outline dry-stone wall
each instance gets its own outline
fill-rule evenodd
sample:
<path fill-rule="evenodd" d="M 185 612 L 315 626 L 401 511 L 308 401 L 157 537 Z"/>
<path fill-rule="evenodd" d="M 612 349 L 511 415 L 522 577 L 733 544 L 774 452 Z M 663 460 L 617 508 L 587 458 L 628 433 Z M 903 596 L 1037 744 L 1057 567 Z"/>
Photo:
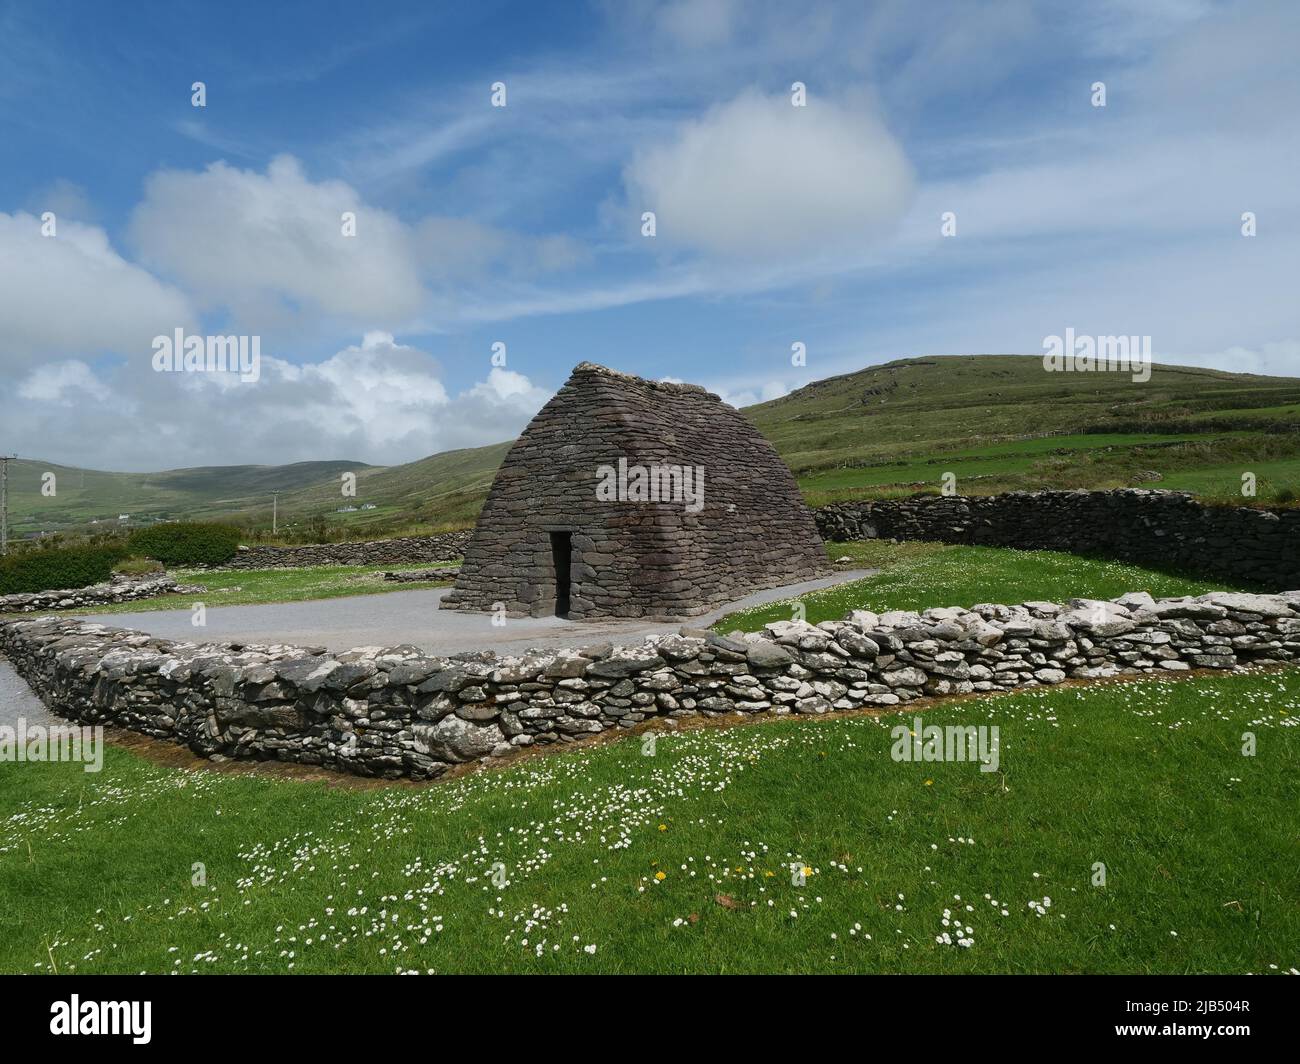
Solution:
<path fill-rule="evenodd" d="M 291 567 L 303 567 L 341 565 L 386 565 L 417 564 L 454 559 L 462 556 L 471 534 L 469 529 L 426 536 L 405 537 L 378 541 L 304 545 L 295 547 L 257 546 L 241 546 L 234 558 L 213 568 L 246 570 Z"/>
<path fill-rule="evenodd" d="M 1254 583 L 1270 590 L 1300 586 L 1300 510 L 1207 506 L 1186 493 L 1146 489 L 1124 489 L 1115 491 L 1061 491 L 1015 492 L 989 496 L 924 496 L 831 505 L 814 512 L 820 532 L 827 541 L 887 538 L 1055 550 L 1082 553 Z"/>
<path fill-rule="evenodd" d="M 383 573 L 383 579 L 387 582 L 408 583 L 447 580 L 455 578 L 459 572 L 459 567 L 443 567 L 425 570 L 411 570 Z"/>
<path fill-rule="evenodd" d="M 296 761 L 370 776 L 427 778 L 442 774 L 451 764 L 503 755 L 514 747 L 574 741 L 655 718 L 700 714 L 823 713 L 836 709 L 897 706 L 924 696 L 999 691 L 1123 673 L 1165 674 L 1197 668 L 1222 669 L 1293 662 L 1300 656 L 1300 590 L 1274 595 L 1222 593 L 1157 601 L 1140 592 L 1112 601 L 1072 600 L 1067 606 L 1042 602 L 880 614 L 857 610 L 841 622 L 779 622 L 739 639 L 688 629 L 629 647 L 596 646 L 502 658 L 486 653 L 434 658 L 414 647 L 360 648 L 334 656 L 306 647 L 199 644 L 166 640 L 98 624 L 51 617 L 0 622 L 0 649 L 51 709 L 81 722 L 117 725 L 186 745 L 203 756 Z"/>
<path fill-rule="evenodd" d="M 40 612 L 81 608 L 88 606 L 131 601 L 176 592 L 183 593 L 198 592 L 202 589 L 179 584 L 169 576 L 141 579 L 118 579 L 77 589 L 52 590 L 35 593 L 23 593 L 0 596 L 0 613 Z"/>

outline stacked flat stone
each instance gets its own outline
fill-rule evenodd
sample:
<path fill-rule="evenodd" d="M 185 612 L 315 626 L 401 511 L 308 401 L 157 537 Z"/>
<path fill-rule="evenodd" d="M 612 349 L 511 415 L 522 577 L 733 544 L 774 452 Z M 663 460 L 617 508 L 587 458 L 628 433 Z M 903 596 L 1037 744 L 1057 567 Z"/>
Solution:
<path fill-rule="evenodd" d="M 1206 505 L 1188 493 L 1134 488 L 1109 491 L 1058 491 L 1012 492 L 987 496 L 929 496 L 828 505 L 816 511 L 817 525 L 829 542 L 881 538 L 1066 551 L 1198 573 L 1215 578 L 1250 582 L 1269 590 L 1300 586 L 1300 509 L 1267 509 Z"/>
<path fill-rule="evenodd" d="M 171 593 L 198 593 L 204 589 L 179 584 L 169 575 L 138 580 L 119 580 L 91 585 L 78 589 L 65 589 L 0 596 L 0 613 L 45 612 L 51 610 L 79 609 L 89 606 L 130 601 Z"/>
<path fill-rule="evenodd" d="M 557 588 L 550 533 L 571 533 L 571 618 L 692 617 L 754 590 L 785 585 L 828 573 L 821 537 L 791 473 L 765 438 L 737 411 L 699 386 L 646 380 L 583 362 L 528 426 L 505 458 L 482 510 L 453 591 L 443 598 L 441 607 L 488 611 L 500 604 L 508 614 L 540 616 L 556 612 Z M 597 497 L 598 468 L 617 465 L 622 458 L 631 466 L 703 467 L 705 505 L 698 513 L 688 513 L 681 502 L 603 501 Z"/>
<path fill-rule="evenodd" d="M 416 564 L 450 560 L 461 556 L 470 537 L 468 529 L 425 536 L 401 537 L 387 540 L 306 545 L 293 547 L 259 546 L 241 546 L 234 558 L 210 568 L 242 570 L 354 565 L 389 565 Z"/>
<path fill-rule="evenodd" d="M 688 629 L 635 646 L 536 651 L 501 659 L 488 652 L 434 658 L 415 647 L 361 648 L 330 656 L 320 648 L 179 642 L 83 621 L 48 617 L 0 622 L 0 649 L 52 711 L 79 721 L 114 725 L 184 744 L 203 756 L 277 760 L 317 765 L 365 776 L 431 778 L 457 763 L 502 756 L 518 746 L 569 742 L 663 718 L 771 713 L 821 714 L 834 710 L 901 706 L 920 698 L 1005 691 L 1122 674 L 1164 675 L 1196 669 L 1228 670 L 1291 663 L 1300 659 L 1300 590 L 1274 595 L 1222 593 L 1158 600 L 1139 592 L 1111 601 L 1075 599 L 1064 605 L 1042 602 L 876 613 L 856 611 L 840 622 L 773 622 L 763 632 L 728 636 Z"/>
<path fill-rule="evenodd" d="M 383 573 L 383 579 L 388 582 L 408 583 L 446 580 L 454 578 L 459 572 L 459 567 L 446 567 L 427 570 L 420 570 L 389 572 Z"/>

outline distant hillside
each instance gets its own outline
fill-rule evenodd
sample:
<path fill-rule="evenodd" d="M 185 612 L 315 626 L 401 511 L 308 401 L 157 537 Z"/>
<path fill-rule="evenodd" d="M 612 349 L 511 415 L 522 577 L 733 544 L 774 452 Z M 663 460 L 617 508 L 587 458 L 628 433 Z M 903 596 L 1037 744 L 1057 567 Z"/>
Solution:
<path fill-rule="evenodd" d="M 937 488 L 944 471 L 956 474 L 959 490 L 976 492 L 1037 487 L 1104 487 L 1143 482 L 1238 499 L 1242 471 L 1258 475 L 1261 501 L 1285 501 L 1300 493 L 1300 380 L 1156 365 L 1148 382 L 1138 384 L 1122 373 L 1046 373 L 1038 356 L 979 356 L 914 357 L 819 381 L 782 398 L 744 410 L 795 471 L 810 503 Z M 345 461 L 269 466 L 206 467 L 145 474 L 105 473 L 22 459 L 10 466 L 10 513 L 14 533 L 69 528 L 130 513 L 134 522 L 179 518 L 224 518 L 257 528 L 270 528 L 272 491 L 280 491 L 280 529 L 291 538 L 352 537 L 471 525 L 510 442 L 490 446 L 446 452 L 390 468 Z M 39 496 L 40 475 L 50 469 L 58 476 L 56 498 Z M 357 497 L 341 496 L 340 473 L 357 473 Z"/>
<path fill-rule="evenodd" d="M 361 534 L 369 527 L 386 534 L 405 528 L 465 527 L 474 523 L 497 469 L 511 445 L 509 441 L 489 446 L 445 452 L 397 466 L 369 468 L 358 474 L 356 499 L 341 497 L 339 476 L 323 480 L 281 499 L 282 512 L 292 519 L 324 514 L 346 525 L 350 533 Z M 373 510 L 338 515 L 340 507 L 373 504 Z"/>
<path fill-rule="evenodd" d="M 323 521 L 339 526 L 337 531 L 363 533 L 368 526 L 385 535 L 398 525 L 459 527 L 472 524 L 496 470 L 510 445 L 506 442 L 481 448 L 445 452 L 399 466 L 382 467 L 347 461 L 297 463 L 281 466 L 203 467 L 145 474 L 81 470 L 23 458 L 10 464 L 10 531 L 19 537 L 31 531 L 92 530 L 97 527 L 118 527 L 118 515 L 130 514 L 129 526 L 179 518 L 221 520 L 270 529 L 273 492 L 279 492 L 279 524 L 282 531 L 303 530 L 309 522 L 317 534 L 324 531 Z M 56 473 L 57 495 L 51 499 L 40 494 L 41 476 L 46 470 Z M 343 497 L 341 473 L 355 472 L 357 496 Z M 349 505 L 358 509 L 344 514 L 336 512 Z"/>
<path fill-rule="evenodd" d="M 1108 487 L 1141 482 L 1222 494 L 1238 493 L 1241 471 L 1251 470 L 1273 485 L 1300 490 L 1300 380 L 1173 366 L 1154 366 L 1148 382 L 1135 383 L 1127 373 L 1045 373 L 1040 357 L 979 355 L 905 359 L 812 383 L 780 399 L 747 408 L 745 412 L 792 466 L 811 503 L 923 486 L 937 490 L 942 472 L 954 471 L 962 492 L 1045 487 Z"/>
<path fill-rule="evenodd" d="M 1255 429 L 1281 424 L 1300 427 L 1300 379 L 1258 376 L 1187 367 L 1153 366 L 1150 381 L 1139 384 L 1120 373 L 1046 373 L 1038 356 L 978 355 L 906 359 L 815 382 L 779 399 L 747 408 L 746 415 L 771 439 L 797 474 L 831 467 L 850 459 L 876 459 L 962 448 L 1044 434 L 1202 432 L 1215 428 Z"/>
<path fill-rule="evenodd" d="M 151 473 L 118 473 L 62 466 L 37 459 L 20 458 L 10 464 L 8 489 L 11 529 L 19 535 L 39 529 L 55 530 L 96 522 L 117 524 L 118 515 L 129 514 L 133 523 L 172 519 L 204 519 L 265 506 L 269 512 L 272 491 L 294 492 L 314 483 L 337 481 L 344 470 L 360 473 L 375 467 L 352 461 L 315 461 L 276 466 L 220 466 L 188 468 Z M 42 495 L 43 478 L 48 471 L 54 473 L 54 496 Z"/>

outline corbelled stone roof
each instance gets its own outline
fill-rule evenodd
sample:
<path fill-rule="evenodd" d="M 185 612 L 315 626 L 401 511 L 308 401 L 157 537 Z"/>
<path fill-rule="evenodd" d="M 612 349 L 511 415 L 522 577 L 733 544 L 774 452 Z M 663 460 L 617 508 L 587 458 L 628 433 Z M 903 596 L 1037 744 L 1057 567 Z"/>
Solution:
<path fill-rule="evenodd" d="M 572 536 L 571 617 L 689 616 L 753 590 L 798 581 L 826 572 L 825 552 L 791 473 L 769 443 L 739 412 L 699 385 L 647 380 L 584 361 L 527 427 L 502 464 L 479 519 L 456 588 L 443 600 L 444 607 L 488 610 L 500 602 L 508 612 L 540 615 L 554 610 L 557 590 L 551 534 Z M 691 513 L 678 501 L 612 501 L 597 499 L 598 471 L 621 462 L 640 467 L 681 467 L 703 478 L 703 506 Z"/>

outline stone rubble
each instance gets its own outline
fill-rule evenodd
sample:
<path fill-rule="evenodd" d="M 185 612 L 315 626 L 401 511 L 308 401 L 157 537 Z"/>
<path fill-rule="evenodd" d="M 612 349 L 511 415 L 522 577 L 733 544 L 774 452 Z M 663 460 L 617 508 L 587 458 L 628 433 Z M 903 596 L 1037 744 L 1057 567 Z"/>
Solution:
<path fill-rule="evenodd" d="M 456 763 L 501 756 L 516 747 L 571 742 L 657 718 L 767 713 L 823 714 L 833 710 L 899 706 L 925 696 L 996 692 L 1122 674 L 1162 675 L 1194 669 L 1227 670 L 1295 662 L 1300 655 L 1300 590 L 1271 595 L 1220 592 L 1159 600 L 1139 591 L 1109 602 L 1077 598 L 1064 605 L 1042 602 L 876 613 L 858 609 L 839 622 L 772 622 L 763 632 L 728 636 L 689 628 L 633 646 L 600 645 L 499 657 L 488 651 L 436 658 L 413 646 L 357 648 L 331 656 L 318 647 L 181 642 L 74 619 L 51 617 L 0 621 L 0 649 L 51 710 L 83 723 L 115 725 L 185 745 L 205 757 L 286 760 L 375 777 L 435 778 Z"/>
<path fill-rule="evenodd" d="M 178 584 L 176 580 L 168 575 L 137 580 L 118 579 L 77 589 L 64 589 L 0 596 L 0 613 L 18 613 L 76 609 L 96 605 L 124 602 L 170 593 L 190 594 L 203 592 L 202 588 Z"/>

